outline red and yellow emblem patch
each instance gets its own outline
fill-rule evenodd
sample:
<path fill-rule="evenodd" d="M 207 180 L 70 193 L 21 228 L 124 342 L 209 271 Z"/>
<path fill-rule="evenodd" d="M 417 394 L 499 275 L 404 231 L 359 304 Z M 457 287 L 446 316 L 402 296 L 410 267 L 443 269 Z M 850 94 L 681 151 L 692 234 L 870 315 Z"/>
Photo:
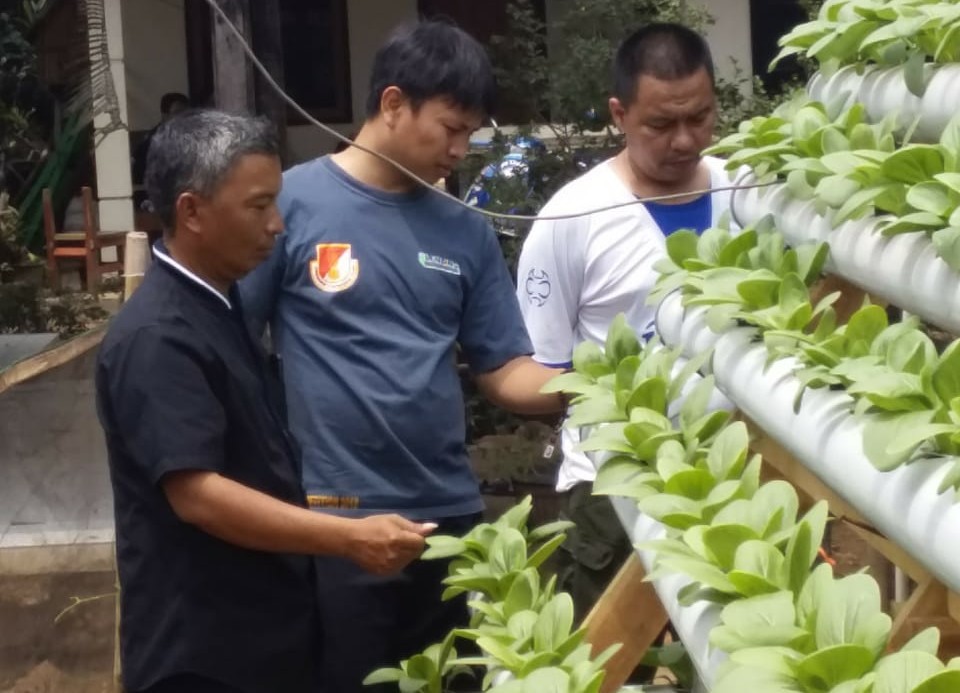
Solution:
<path fill-rule="evenodd" d="M 330 243 L 316 245 L 316 259 L 309 262 L 309 272 L 311 279 L 318 289 L 325 292 L 339 292 L 350 288 L 357 280 L 359 273 L 359 261 L 353 257 L 351 244 L 343 243 Z"/>

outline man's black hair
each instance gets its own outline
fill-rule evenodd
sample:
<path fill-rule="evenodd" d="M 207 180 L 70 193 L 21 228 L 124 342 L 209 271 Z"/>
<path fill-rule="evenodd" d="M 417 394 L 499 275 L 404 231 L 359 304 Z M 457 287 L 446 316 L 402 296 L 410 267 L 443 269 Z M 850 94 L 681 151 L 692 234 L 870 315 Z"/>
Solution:
<path fill-rule="evenodd" d="M 708 43 L 701 35 L 689 28 L 680 24 L 663 22 L 645 25 L 626 38 L 619 46 L 614 61 L 614 95 L 625 105 L 633 103 L 636 96 L 637 82 L 642 75 L 649 75 L 660 80 L 676 80 L 688 77 L 705 68 L 713 85 L 715 81 L 714 66 Z"/>
<path fill-rule="evenodd" d="M 367 119 L 379 115 L 381 98 L 385 89 L 391 86 L 398 87 L 416 108 L 429 99 L 444 96 L 461 108 L 488 116 L 494 112 L 496 103 L 496 82 L 491 63 L 484 47 L 468 34 L 451 23 L 432 20 L 404 26 L 395 31 L 378 51 L 374 59 L 366 108 Z"/>
<path fill-rule="evenodd" d="M 178 103 L 182 104 L 186 107 L 190 107 L 190 100 L 185 94 L 177 92 L 164 93 L 161 98 L 160 103 L 160 108 L 161 114 L 165 115 L 169 114 L 173 106 Z"/>

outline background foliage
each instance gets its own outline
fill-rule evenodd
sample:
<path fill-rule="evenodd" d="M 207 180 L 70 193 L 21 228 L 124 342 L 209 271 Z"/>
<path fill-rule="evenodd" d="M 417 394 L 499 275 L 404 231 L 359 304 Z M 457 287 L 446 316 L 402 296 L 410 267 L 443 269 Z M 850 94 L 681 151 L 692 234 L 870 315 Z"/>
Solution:
<path fill-rule="evenodd" d="M 35 51 L 29 40 L 29 27 L 23 18 L 20 3 L 2 0 L 0 4 L 0 333 L 54 332 L 67 336 L 82 332 L 94 321 L 103 319 L 105 313 L 91 296 L 81 294 L 53 296 L 42 287 L 42 268 L 18 240 L 19 213 L 9 201 L 25 181 L 20 177 L 45 156 L 48 150 L 40 112 L 49 107 L 52 97 L 37 76 Z"/>

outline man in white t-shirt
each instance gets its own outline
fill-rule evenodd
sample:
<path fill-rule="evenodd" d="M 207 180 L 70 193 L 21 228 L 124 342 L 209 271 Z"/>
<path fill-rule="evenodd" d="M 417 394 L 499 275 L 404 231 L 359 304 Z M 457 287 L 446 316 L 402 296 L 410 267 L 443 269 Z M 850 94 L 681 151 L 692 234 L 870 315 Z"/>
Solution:
<path fill-rule="evenodd" d="M 556 367 L 570 367 L 574 347 L 586 339 L 602 345 L 615 315 L 622 312 L 639 336 L 653 334 L 655 308 L 645 301 L 657 278 L 653 264 L 665 255 L 665 235 L 688 227 L 700 232 L 714 225 L 729 206 L 729 191 L 706 194 L 697 191 L 731 185 L 723 161 L 700 154 L 712 141 L 716 106 L 713 63 L 705 40 L 692 30 L 677 24 L 648 24 L 625 39 L 617 51 L 614 66 L 614 95 L 608 100 L 613 122 L 625 135 L 625 150 L 560 189 L 540 212 L 542 216 L 569 214 L 652 196 L 690 193 L 683 197 L 659 203 L 638 204 L 565 220 L 537 220 L 523 246 L 519 264 L 517 295 L 538 361 Z M 561 585 L 573 594 L 578 617 L 583 618 L 632 550 L 607 497 L 591 496 L 594 466 L 577 448 L 580 430 L 564 427 L 561 436 L 562 461 L 556 489 L 567 494 L 565 514 L 576 524 L 565 545 L 567 564 L 561 572 Z"/>

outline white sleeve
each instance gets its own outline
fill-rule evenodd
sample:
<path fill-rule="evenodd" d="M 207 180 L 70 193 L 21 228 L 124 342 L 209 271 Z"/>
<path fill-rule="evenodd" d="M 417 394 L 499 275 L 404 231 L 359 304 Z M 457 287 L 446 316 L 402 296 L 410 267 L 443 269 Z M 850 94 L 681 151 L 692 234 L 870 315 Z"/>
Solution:
<path fill-rule="evenodd" d="M 563 220 L 539 220 L 534 223 L 521 251 L 517 277 L 517 297 L 523 318 L 534 348 L 534 358 L 544 364 L 560 367 L 570 366 L 576 339 L 579 307 L 584 271 L 583 249 L 590 224 L 585 217 Z"/>

